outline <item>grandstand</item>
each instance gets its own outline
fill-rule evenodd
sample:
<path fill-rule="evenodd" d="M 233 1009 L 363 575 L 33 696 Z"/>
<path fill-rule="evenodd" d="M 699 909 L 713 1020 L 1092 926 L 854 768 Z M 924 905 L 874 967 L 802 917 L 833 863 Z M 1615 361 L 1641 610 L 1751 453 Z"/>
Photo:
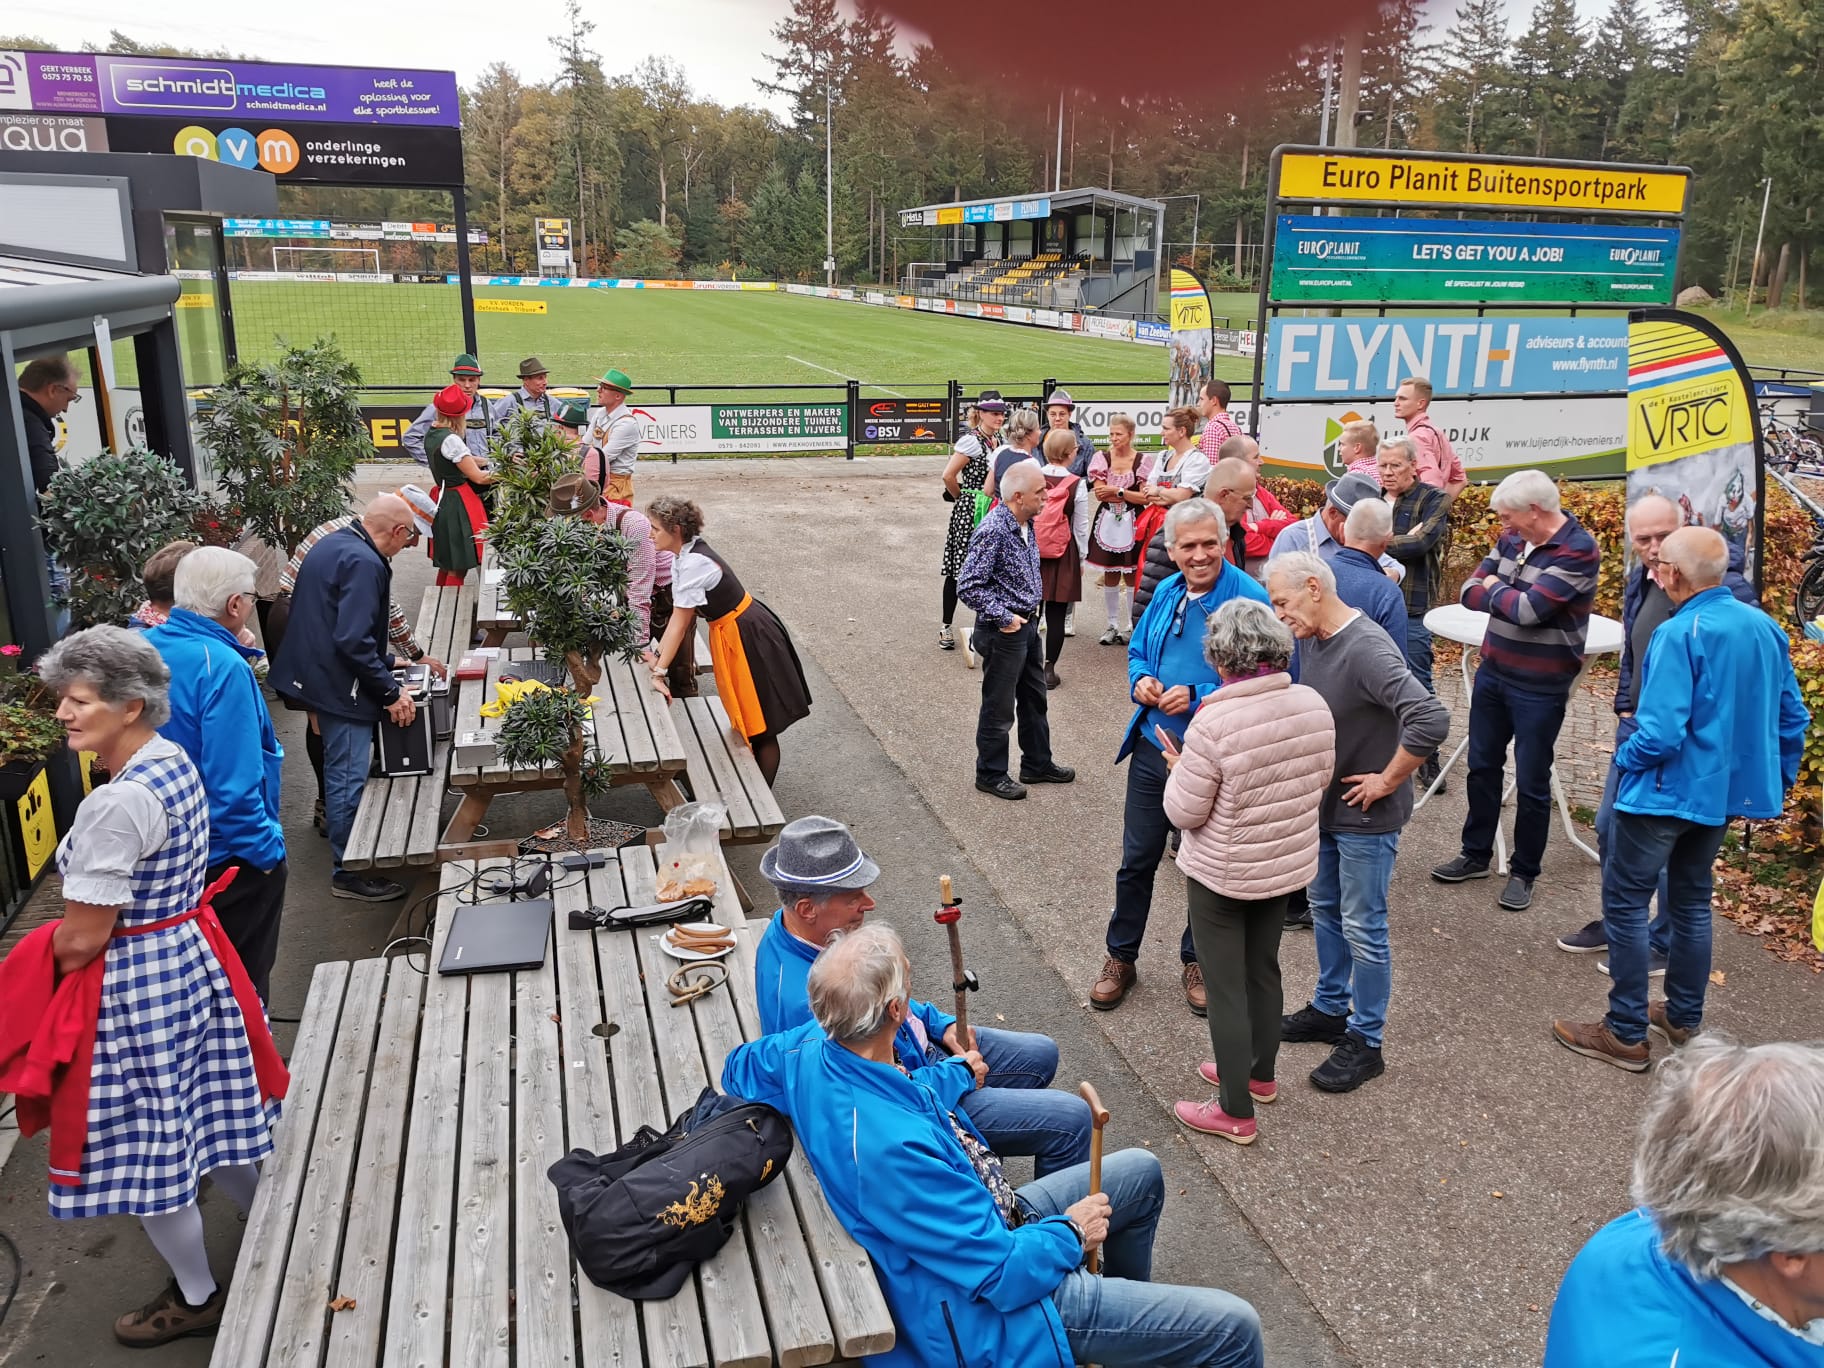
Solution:
<path fill-rule="evenodd" d="M 956 300 L 1148 319 L 1156 317 L 1164 204 L 1102 189 L 1084 188 L 1041 195 L 927 205 L 900 211 L 902 253 L 922 242 L 928 249 L 906 268 L 901 284 L 908 294 Z"/>

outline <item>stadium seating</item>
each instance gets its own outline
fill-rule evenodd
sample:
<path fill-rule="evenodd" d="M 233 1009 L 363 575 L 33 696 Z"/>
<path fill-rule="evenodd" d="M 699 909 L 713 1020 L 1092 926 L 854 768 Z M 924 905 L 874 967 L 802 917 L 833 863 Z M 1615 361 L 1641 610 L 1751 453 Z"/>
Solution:
<path fill-rule="evenodd" d="M 936 296 L 985 302 L 1065 309 L 1077 308 L 1082 298 L 1082 276 L 1092 267 L 1088 258 L 1081 254 L 1067 256 L 1055 250 L 1031 256 L 974 261 L 937 277 L 928 277 L 916 283 L 918 291 Z"/>

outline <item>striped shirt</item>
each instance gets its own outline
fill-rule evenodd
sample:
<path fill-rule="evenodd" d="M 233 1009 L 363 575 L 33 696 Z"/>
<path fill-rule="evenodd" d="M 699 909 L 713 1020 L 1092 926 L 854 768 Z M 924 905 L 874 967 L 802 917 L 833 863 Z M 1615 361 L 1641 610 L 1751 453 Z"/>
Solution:
<path fill-rule="evenodd" d="M 278 592 L 287 596 L 293 592 L 297 575 L 308 552 L 326 536 L 350 526 L 357 520 L 352 514 L 327 521 L 315 528 L 304 537 L 279 577 Z M 414 642 L 412 628 L 397 600 L 389 600 L 388 640 L 396 655 L 416 659 L 420 653 Z"/>
<path fill-rule="evenodd" d="M 1491 617 L 1481 649 L 1481 663 L 1523 687 L 1538 690 L 1568 690 L 1583 666 L 1586 635 L 1598 581 L 1600 551 L 1594 539 L 1575 517 L 1567 513 L 1561 526 L 1542 543 L 1530 549 L 1519 535 L 1503 534 L 1462 590 L 1461 603 L 1472 610 L 1487 612 Z M 1492 588 L 1482 583 L 1491 574 L 1500 582 Z"/>

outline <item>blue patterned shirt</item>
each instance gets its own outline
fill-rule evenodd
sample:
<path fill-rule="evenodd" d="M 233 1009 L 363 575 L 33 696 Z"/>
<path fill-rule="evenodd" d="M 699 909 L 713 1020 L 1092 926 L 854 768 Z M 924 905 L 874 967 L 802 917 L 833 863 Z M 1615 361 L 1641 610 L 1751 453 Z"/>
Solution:
<path fill-rule="evenodd" d="M 1023 529 L 1004 503 L 990 511 L 973 536 L 957 578 L 958 598 L 975 612 L 979 624 L 997 630 L 1007 625 L 1015 615 L 1031 621 L 1042 598 L 1039 552 L 1030 528 Z"/>

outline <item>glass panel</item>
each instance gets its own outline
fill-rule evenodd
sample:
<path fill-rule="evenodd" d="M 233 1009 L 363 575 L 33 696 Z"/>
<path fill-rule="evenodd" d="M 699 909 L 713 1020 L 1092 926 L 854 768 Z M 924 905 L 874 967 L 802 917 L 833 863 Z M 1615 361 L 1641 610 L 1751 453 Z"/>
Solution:
<path fill-rule="evenodd" d="M 220 259 L 212 224 L 191 220 L 167 218 L 165 228 L 168 267 L 179 279 L 182 292 L 174 311 L 185 386 L 215 384 L 222 378 L 225 354 L 221 316 L 223 301 L 216 299 Z"/>

